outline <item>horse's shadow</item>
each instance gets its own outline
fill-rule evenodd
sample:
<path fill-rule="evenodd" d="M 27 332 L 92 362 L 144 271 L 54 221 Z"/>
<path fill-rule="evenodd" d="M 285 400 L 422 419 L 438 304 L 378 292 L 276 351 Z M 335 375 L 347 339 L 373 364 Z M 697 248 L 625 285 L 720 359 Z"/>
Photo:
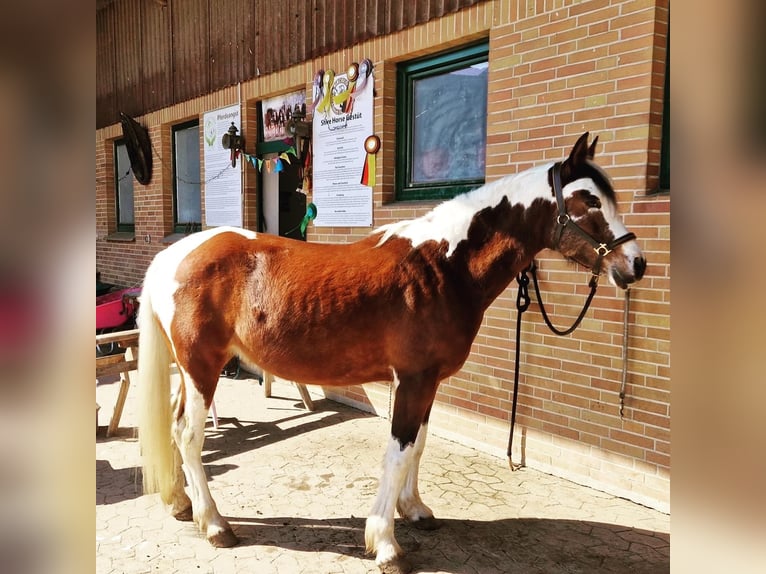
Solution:
<path fill-rule="evenodd" d="M 219 429 L 213 429 L 210 422 L 206 429 L 206 437 L 203 449 L 202 460 L 208 470 L 209 476 L 221 474 L 217 466 L 210 464 L 218 460 L 234 456 L 302 435 L 318 429 L 324 428 L 361 418 L 376 418 L 373 414 L 350 408 L 339 408 L 338 404 L 326 399 L 315 400 L 315 411 L 302 410 L 297 412 L 290 409 L 287 416 L 273 421 L 248 421 L 236 418 L 219 417 Z M 291 399 L 285 399 L 285 406 L 302 405 Z M 271 408 L 279 409 L 279 402 Z"/>
<path fill-rule="evenodd" d="M 622 574 L 626 573 L 657 574 L 669 572 L 669 535 L 620 525 L 574 520 L 526 518 L 482 521 L 449 519 L 441 520 L 443 527 L 434 531 L 420 531 L 400 519 L 396 521 L 395 534 L 415 572 L 423 570 L 460 574 L 466 572 L 537 574 Z M 365 554 L 364 543 L 365 518 L 356 517 L 323 520 L 288 517 L 260 518 L 231 518 L 230 522 L 243 545 L 273 546 L 299 552 L 329 552 L 372 561 L 373 557 Z"/>
<path fill-rule="evenodd" d="M 326 399 L 315 401 L 316 411 L 295 411 L 291 409 L 286 417 L 271 421 L 246 421 L 231 417 L 219 417 L 219 429 L 214 429 L 210 421 L 207 426 L 202 458 L 208 479 L 224 474 L 239 465 L 220 461 L 319 429 L 360 418 L 374 417 L 374 415 L 350 408 L 338 408 L 338 404 Z M 110 460 L 96 460 L 96 504 L 109 504 L 137 498 L 142 495 L 142 476 L 140 467 L 113 468 Z M 105 442 L 130 439 L 135 440 L 136 428 L 121 427 L 115 436 L 110 438 L 105 437 L 106 428 L 104 426 L 97 437 L 97 442 Z M 300 404 L 291 399 L 285 399 L 285 406 Z M 302 423 L 300 419 L 309 419 Z M 284 428 L 288 422 L 290 428 Z M 279 408 L 279 403 L 273 408 Z"/>

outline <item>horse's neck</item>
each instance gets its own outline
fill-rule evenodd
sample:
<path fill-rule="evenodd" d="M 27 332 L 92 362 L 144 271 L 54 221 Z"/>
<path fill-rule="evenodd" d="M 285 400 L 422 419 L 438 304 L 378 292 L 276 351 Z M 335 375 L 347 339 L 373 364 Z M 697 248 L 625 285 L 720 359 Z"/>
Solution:
<path fill-rule="evenodd" d="M 476 214 L 472 222 L 463 248 L 457 247 L 455 264 L 465 266 L 476 294 L 488 306 L 531 261 L 538 252 L 549 245 L 555 217 L 555 207 L 552 202 L 541 199 L 528 206 L 518 203 L 513 206 L 509 200 L 504 199 L 497 205 Z"/>

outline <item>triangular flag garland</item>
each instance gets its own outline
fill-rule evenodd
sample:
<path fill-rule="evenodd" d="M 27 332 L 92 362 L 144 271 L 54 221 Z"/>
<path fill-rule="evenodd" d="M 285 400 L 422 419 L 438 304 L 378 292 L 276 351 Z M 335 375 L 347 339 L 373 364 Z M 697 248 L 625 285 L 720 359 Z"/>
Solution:
<path fill-rule="evenodd" d="M 289 164 L 291 164 L 290 155 L 297 158 L 297 153 L 293 144 L 285 151 L 280 153 L 275 157 L 266 159 L 242 152 L 241 154 L 247 162 L 260 171 L 264 170 L 264 164 L 266 164 L 266 169 L 268 173 L 275 172 L 281 172 L 284 168 L 281 162 L 285 161 Z"/>

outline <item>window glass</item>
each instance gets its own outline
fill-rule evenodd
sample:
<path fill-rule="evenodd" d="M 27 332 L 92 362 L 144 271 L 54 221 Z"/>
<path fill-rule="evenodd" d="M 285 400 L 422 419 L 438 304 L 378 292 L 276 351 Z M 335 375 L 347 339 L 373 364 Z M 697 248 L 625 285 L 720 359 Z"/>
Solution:
<path fill-rule="evenodd" d="M 665 74 L 663 110 L 662 122 L 663 120 L 662 131 L 661 156 L 659 191 L 670 191 L 670 92 L 670 57 L 669 53 L 670 45 L 668 36 L 666 57 Z"/>
<path fill-rule="evenodd" d="M 472 189 L 484 183 L 486 138 L 488 50 L 486 43 L 399 65 L 398 75 L 397 190 L 397 199 L 446 198 Z"/>
<path fill-rule="evenodd" d="M 117 226 L 118 231 L 132 231 L 134 228 L 134 192 L 133 185 L 134 179 L 128 154 L 126 145 L 124 141 L 119 141 L 115 143 L 114 157 L 115 167 L 115 182 L 116 204 Z"/>
<path fill-rule="evenodd" d="M 413 104 L 412 131 L 413 147 L 412 162 L 413 166 L 411 181 L 415 183 L 480 179 L 484 177 L 484 163 L 486 132 L 486 110 L 487 62 L 450 72 L 413 81 Z"/>
<path fill-rule="evenodd" d="M 178 231 L 185 231 L 192 224 L 201 225 L 200 166 L 200 155 L 199 126 L 197 120 L 191 124 L 185 124 L 174 129 L 175 204 L 175 223 Z"/>

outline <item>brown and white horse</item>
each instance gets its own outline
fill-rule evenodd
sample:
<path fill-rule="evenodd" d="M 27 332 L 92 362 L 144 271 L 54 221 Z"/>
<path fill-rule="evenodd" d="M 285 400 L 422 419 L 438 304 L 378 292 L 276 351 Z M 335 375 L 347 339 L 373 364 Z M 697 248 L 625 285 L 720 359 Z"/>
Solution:
<path fill-rule="evenodd" d="M 605 173 L 592 161 L 596 140 L 588 147 L 588 133 L 581 136 L 564 162 L 536 167 L 498 180 L 441 204 L 421 218 L 385 225 L 356 243 L 340 245 L 306 243 L 236 228 L 215 228 L 191 235 L 158 254 L 147 271 L 141 298 L 139 356 L 140 417 L 139 431 L 145 492 L 159 492 L 177 519 L 193 519 L 212 545 L 226 548 L 238 542 L 230 526 L 219 513 L 209 491 L 201 459 L 205 422 L 223 365 L 236 354 L 278 376 L 307 384 L 333 386 L 392 380 L 396 387 L 391 430 L 377 497 L 366 523 L 366 549 L 376 553 L 376 563 L 387 571 L 402 572 L 408 569 L 394 535 L 394 511 L 419 526 L 434 527 L 433 512 L 422 502 L 418 488 L 418 465 L 424 448 L 430 411 L 439 382 L 458 371 L 466 360 L 486 309 L 541 249 L 556 248 L 563 256 L 587 265 L 622 288 L 642 277 L 646 263 L 633 234 L 628 234 L 617 213 L 614 191 Z M 184 381 L 171 397 L 168 364 L 175 360 Z M 190 491 L 185 493 L 182 463 Z"/>

